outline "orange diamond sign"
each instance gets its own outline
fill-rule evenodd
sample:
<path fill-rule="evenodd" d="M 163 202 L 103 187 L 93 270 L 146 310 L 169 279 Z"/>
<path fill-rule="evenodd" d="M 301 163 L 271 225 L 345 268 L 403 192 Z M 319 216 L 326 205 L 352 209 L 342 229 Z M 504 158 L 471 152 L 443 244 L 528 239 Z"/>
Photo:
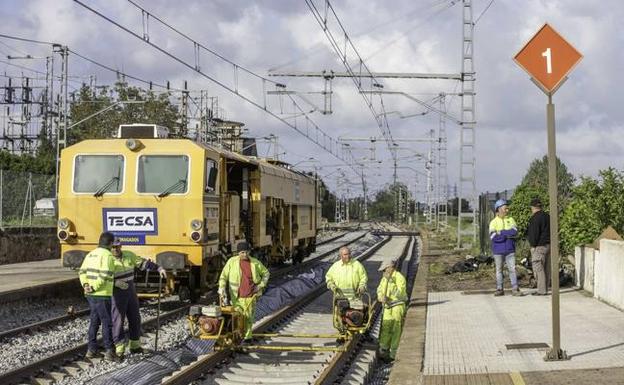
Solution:
<path fill-rule="evenodd" d="M 530 74 L 533 79 L 542 86 L 545 91 L 552 93 L 561 82 L 581 59 L 582 55 L 556 31 L 549 24 L 545 24 L 524 46 L 514 57 L 517 64 Z"/>

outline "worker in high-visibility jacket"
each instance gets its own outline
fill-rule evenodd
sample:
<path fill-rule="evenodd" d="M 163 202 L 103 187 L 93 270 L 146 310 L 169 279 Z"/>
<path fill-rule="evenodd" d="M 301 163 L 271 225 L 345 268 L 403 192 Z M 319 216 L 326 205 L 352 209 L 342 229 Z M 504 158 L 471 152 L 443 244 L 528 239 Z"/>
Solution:
<path fill-rule="evenodd" d="M 112 252 L 115 264 L 113 296 L 112 305 L 112 320 L 113 328 L 112 336 L 117 356 L 123 358 L 126 346 L 126 337 L 129 339 L 128 345 L 131 353 L 140 353 L 143 351 L 140 340 L 141 330 L 141 318 L 139 308 L 139 303 L 134 281 L 134 271 L 136 267 L 141 270 L 158 271 L 162 279 L 166 279 L 166 271 L 157 264 L 148 259 L 140 257 L 131 251 L 123 250 L 120 242 L 116 239 L 112 247 Z M 126 334 L 124 326 L 126 317 L 128 320 L 128 336 Z"/>
<path fill-rule="evenodd" d="M 245 320 L 245 326 L 244 343 L 250 343 L 252 336 L 252 328 L 255 318 L 255 309 L 257 299 L 261 296 L 267 285 L 269 277 L 269 270 L 258 260 L 250 256 L 249 249 L 249 244 L 246 242 L 242 242 L 237 245 L 238 255 L 231 257 L 226 263 L 220 275 L 218 293 L 222 302 L 227 302 L 228 295 L 232 304 L 243 316 Z"/>
<path fill-rule="evenodd" d="M 349 248 L 345 246 L 339 249 L 340 260 L 334 263 L 327 272 L 325 278 L 327 287 L 337 295 L 344 297 L 351 300 L 362 294 L 366 291 L 368 279 L 366 271 L 360 262 L 351 258 L 351 253 Z"/>
<path fill-rule="evenodd" d="M 111 310 L 111 299 L 113 292 L 114 258 L 110 250 L 115 236 L 109 232 L 103 232 L 99 238 L 98 247 L 86 255 L 79 270 L 79 279 L 90 308 L 90 322 L 88 332 L 88 348 L 85 358 L 89 359 L 99 357 L 97 336 L 100 325 L 102 326 L 102 333 L 105 352 L 104 360 L 118 361 L 113 348 Z"/>
<path fill-rule="evenodd" d="M 406 281 L 404 277 L 395 267 L 394 261 L 384 261 L 378 270 L 383 271 L 383 276 L 377 289 L 377 295 L 378 301 L 383 305 L 383 313 L 379 343 L 381 359 L 387 361 L 395 359 L 396 353 L 399 343 L 401 334 L 407 299 L 406 286 Z"/>

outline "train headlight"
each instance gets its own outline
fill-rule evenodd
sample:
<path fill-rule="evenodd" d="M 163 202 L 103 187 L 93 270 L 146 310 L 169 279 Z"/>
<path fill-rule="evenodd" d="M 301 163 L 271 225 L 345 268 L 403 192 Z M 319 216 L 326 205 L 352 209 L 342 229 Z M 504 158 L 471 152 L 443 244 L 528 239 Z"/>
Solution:
<path fill-rule="evenodd" d="M 203 221 L 202 221 L 198 219 L 193 219 L 195 220 L 192 220 L 190 225 L 192 229 L 196 231 L 200 230 L 203 226 Z"/>
<path fill-rule="evenodd" d="M 200 242 L 202 237 L 201 233 L 197 231 L 193 231 L 190 235 L 191 240 L 195 242 Z"/>
<path fill-rule="evenodd" d="M 58 233 L 58 238 L 63 241 L 66 241 L 69 237 L 69 232 L 65 230 L 60 230 Z"/>
<path fill-rule="evenodd" d="M 60 218 L 57 223 L 59 228 L 65 230 L 69 229 L 70 223 L 69 219 L 65 218 Z"/>
<path fill-rule="evenodd" d="M 141 146 L 141 142 L 137 139 L 129 138 L 131 139 L 127 139 L 125 143 L 126 146 L 129 150 L 134 151 L 138 150 Z"/>

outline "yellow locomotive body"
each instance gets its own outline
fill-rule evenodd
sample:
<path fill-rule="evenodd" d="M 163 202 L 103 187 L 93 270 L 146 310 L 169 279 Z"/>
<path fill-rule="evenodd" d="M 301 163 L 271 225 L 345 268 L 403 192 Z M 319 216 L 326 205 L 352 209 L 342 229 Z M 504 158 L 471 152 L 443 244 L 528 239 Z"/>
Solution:
<path fill-rule="evenodd" d="M 61 241 L 61 253 L 64 266 L 79 268 L 86 253 L 94 248 L 102 231 L 111 231 L 121 239 L 125 248 L 141 256 L 151 258 L 167 270 L 168 277 L 165 287 L 166 293 L 179 293 L 182 298 L 194 298 L 214 283 L 223 265 L 238 243 L 246 240 L 251 244 L 255 255 L 269 264 L 288 260 L 299 261 L 314 250 L 319 212 L 317 179 L 264 160 L 242 155 L 186 139 L 159 138 L 153 125 L 131 126 L 125 134 L 121 125 L 118 139 L 86 140 L 62 150 L 58 197 L 59 211 L 58 236 Z M 156 277 L 137 272 L 136 284 L 141 294 L 148 295 L 157 291 Z M 136 130 L 133 126 L 153 129 Z"/>

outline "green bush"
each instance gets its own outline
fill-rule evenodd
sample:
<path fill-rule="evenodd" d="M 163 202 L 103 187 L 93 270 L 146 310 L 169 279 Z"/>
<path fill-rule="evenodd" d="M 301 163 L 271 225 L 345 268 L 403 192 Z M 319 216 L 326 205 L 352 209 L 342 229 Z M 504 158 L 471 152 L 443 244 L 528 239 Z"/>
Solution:
<path fill-rule="evenodd" d="M 624 173 L 611 168 L 599 172 L 599 180 L 587 177 L 582 178 L 580 184 L 573 189 L 573 197 L 560 220 L 560 228 L 562 251 L 566 253 L 572 253 L 575 246 L 593 242 L 600 234 L 604 228 L 610 225 L 620 234 L 624 234 Z"/>

